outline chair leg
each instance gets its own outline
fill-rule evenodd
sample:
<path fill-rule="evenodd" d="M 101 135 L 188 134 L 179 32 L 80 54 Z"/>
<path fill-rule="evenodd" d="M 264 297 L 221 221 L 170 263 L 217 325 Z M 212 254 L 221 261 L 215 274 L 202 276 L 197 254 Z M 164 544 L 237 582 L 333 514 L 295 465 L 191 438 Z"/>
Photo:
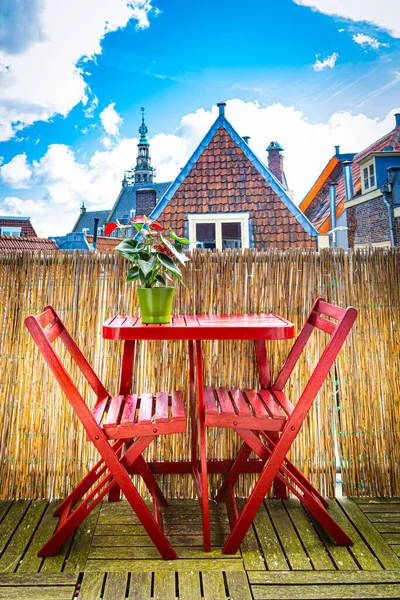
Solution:
<path fill-rule="evenodd" d="M 278 477 L 277 476 L 274 480 L 274 497 L 277 499 L 285 499 L 288 497 L 287 494 L 287 488 L 282 480 Z M 271 432 L 270 431 L 269 436 L 274 444 L 275 443 L 278 442 L 279 438 L 279 432 Z"/>
<path fill-rule="evenodd" d="M 226 496 L 231 488 L 233 488 L 239 476 L 243 471 L 243 467 L 252 451 L 250 447 L 244 442 L 240 450 L 223 483 L 216 496 L 216 501 L 220 502 L 225 500 Z"/>

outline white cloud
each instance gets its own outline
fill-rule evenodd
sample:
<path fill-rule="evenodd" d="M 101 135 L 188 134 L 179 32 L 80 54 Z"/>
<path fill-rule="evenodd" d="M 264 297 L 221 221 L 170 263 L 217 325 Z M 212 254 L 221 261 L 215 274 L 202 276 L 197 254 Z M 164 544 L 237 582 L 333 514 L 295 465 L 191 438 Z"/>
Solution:
<path fill-rule="evenodd" d="M 115 103 L 111 103 L 99 114 L 101 123 L 105 131 L 108 135 L 117 136 L 119 133 L 119 128 L 123 121 L 119 114 L 115 110 Z"/>
<path fill-rule="evenodd" d="M 4 204 L 6 208 L 6 215 L 19 216 L 29 216 L 34 215 L 43 214 L 47 212 L 48 208 L 43 200 L 39 200 L 35 201 L 31 199 L 21 199 L 17 197 L 10 197 L 5 197 Z M 3 211 L 4 214 L 4 208 Z"/>
<path fill-rule="evenodd" d="M 360 33 L 353 35 L 352 39 L 356 43 L 360 45 L 365 48 L 365 47 L 369 47 L 377 50 L 381 47 L 389 47 L 389 44 L 379 42 L 376 38 Z"/>
<path fill-rule="evenodd" d="M 394 37 L 400 37 L 400 2 L 397 0 L 380 0 L 379 2 L 372 0 L 294 0 L 298 5 L 307 6 L 313 9 L 326 14 L 343 18 L 358 22 L 369 22 L 387 31 Z"/>
<path fill-rule="evenodd" d="M 318 72 L 323 70 L 327 68 L 333 69 L 339 56 L 338 53 L 334 52 L 334 53 L 326 58 L 322 61 L 318 59 L 318 56 L 316 56 L 316 61 L 313 66 L 314 70 Z"/>
<path fill-rule="evenodd" d="M 107 33 L 126 26 L 130 19 L 136 19 L 138 28 L 148 27 L 148 15 L 152 8 L 150 0 L 72 0 L 66 2 L 62 0 L 42 0 L 40 39 L 34 38 L 28 48 L 18 54 L 12 53 L 9 47 L 0 51 L 0 86 L 2 90 L 0 104 L 0 141 L 10 139 L 16 131 L 39 120 L 47 120 L 57 114 L 66 116 L 71 109 L 80 102 L 87 104 L 89 91 L 85 82 L 82 69 L 77 65 L 78 61 L 92 58 L 101 52 L 101 41 Z"/>
<path fill-rule="evenodd" d="M 27 157 L 25 153 L 14 156 L 10 162 L 0 168 L 0 176 L 4 184 L 11 188 L 28 188 L 31 177 L 31 168 L 27 161 Z"/>
<path fill-rule="evenodd" d="M 250 146 L 263 162 L 267 163 L 266 148 L 270 141 L 276 140 L 283 146 L 285 171 L 296 202 L 300 202 L 334 152 L 334 146 L 340 144 L 342 152 L 356 152 L 362 149 L 395 127 L 393 113 L 400 112 L 400 107 L 391 111 L 383 120 L 369 118 L 362 113 L 338 112 L 325 122 L 311 123 L 303 112 L 281 104 L 262 106 L 257 103 L 235 99 L 227 102 L 226 116 L 240 135 L 250 135 Z M 72 150 L 65 145 L 57 144 L 50 146 L 43 157 L 31 165 L 33 183 L 29 193 L 31 198 L 40 193 L 40 198 L 34 201 L 38 207 L 28 211 L 29 205 L 23 205 L 25 214 L 37 215 L 33 222 L 40 235 L 54 235 L 66 233 L 71 230 L 79 214 L 79 208 L 83 199 L 88 210 L 111 209 L 121 188 L 124 170 L 131 168 L 136 160 L 138 138 L 126 138 L 116 142 L 112 148 L 95 152 L 86 165 L 80 163 Z M 210 111 L 200 109 L 183 117 L 177 130 L 171 135 L 159 133 L 149 140 L 152 163 L 157 169 L 157 182 L 170 181 L 175 178 L 217 117 L 217 106 Z M 45 213 L 41 213 L 43 199 L 47 209 Z"/>

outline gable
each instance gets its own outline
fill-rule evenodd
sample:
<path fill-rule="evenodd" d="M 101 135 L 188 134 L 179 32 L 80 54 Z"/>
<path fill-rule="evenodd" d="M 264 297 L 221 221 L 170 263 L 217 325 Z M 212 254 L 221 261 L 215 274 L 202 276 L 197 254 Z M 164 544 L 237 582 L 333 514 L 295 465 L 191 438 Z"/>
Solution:
<path fill-rule="evenodd" d="M 270 247 L 286 248 L 295 245 L 303 247 L 316 247 L 313 238 L 317 233 L 308 220 L 294 204 L 276 177 L 261 163 L 248 146 L 233 129 L 224 117 L 219 117 L 186 166 L 153 211 L 151 217 L 156 219 L 166 228 L 170 226 L 180 234 L 184 234 L 184 221 L 188 213 L 249 212 L 252 225 L 252 235 L 255 248 Z"/>

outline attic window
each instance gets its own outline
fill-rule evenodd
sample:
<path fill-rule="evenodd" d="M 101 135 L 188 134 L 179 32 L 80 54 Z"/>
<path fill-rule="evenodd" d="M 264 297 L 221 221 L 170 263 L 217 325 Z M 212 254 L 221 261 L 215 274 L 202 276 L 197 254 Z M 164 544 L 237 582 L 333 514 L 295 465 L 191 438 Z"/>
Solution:
<path fill-rule="evenodd" d="M 375 172 L 374 163 L 372 163 L 364 168 L 363 169 L 363 184 L 364 190 L 368 190 L 374 188 L 375 186 Z"/>
<path fill-rule="evenodd" d="M 220 250 L 233 249 L 243 249 L 249 247 L 249 213 L 218 213 L 188 214 L 189 228 L 189 238 L 197 242 L 192 246 L 203 249 L 216 249 Z"/>
<path fill-rule="evenodd" d="M 21 227 L 5 226 L 7 227 L 1 227 L 0 230 L 0 235 L 5 236 L 21 237 Z"/>

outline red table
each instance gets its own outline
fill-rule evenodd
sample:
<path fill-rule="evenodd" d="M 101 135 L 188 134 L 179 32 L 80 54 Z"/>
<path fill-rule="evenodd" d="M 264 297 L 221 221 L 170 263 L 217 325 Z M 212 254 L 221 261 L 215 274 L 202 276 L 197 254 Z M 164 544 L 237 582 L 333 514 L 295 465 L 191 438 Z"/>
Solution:
<path fill-rule="evenodd" d="M 172 317 L 171 323 L 159 325 L 145 325 L 138 317 L 116 316 L 110 318 L 103 324 L 103 338 L 111 340 L 119 340 L 124 342 L 119 394 L 125 395 L 131 392 L 136 340 L 187 340 L 189 348 L 190 382 L 191 461 L 159 461 L 148 463 L 153 473 L 193 473 L 198 495 L 203 511 L 208 510 L 208 498 L 202 498 L 201 472 L 199 468 L 197 430 L 199 423 L 200 461 L 207 461 L 207 469 L 209 473 L 227 473 L 234 460 L 206 460 L 206 449 L 205 428 L 200 425 L 204 422 L 204 392 L 202 350 L 201 340 L 249 340 L 254 341 L 260 388 L 268 388 L 270 384 L 270 373 L 265 344 L 265 340 L 281 340 L 294 338 L 294 324 L 278 315 L 266 314 L 264 315 L 189 315 Z M 248 472 L 260 472 L 263 466 L 262 460 L 249 461 Z M 197 404 L 195 389 L 197 382 Z"/>

